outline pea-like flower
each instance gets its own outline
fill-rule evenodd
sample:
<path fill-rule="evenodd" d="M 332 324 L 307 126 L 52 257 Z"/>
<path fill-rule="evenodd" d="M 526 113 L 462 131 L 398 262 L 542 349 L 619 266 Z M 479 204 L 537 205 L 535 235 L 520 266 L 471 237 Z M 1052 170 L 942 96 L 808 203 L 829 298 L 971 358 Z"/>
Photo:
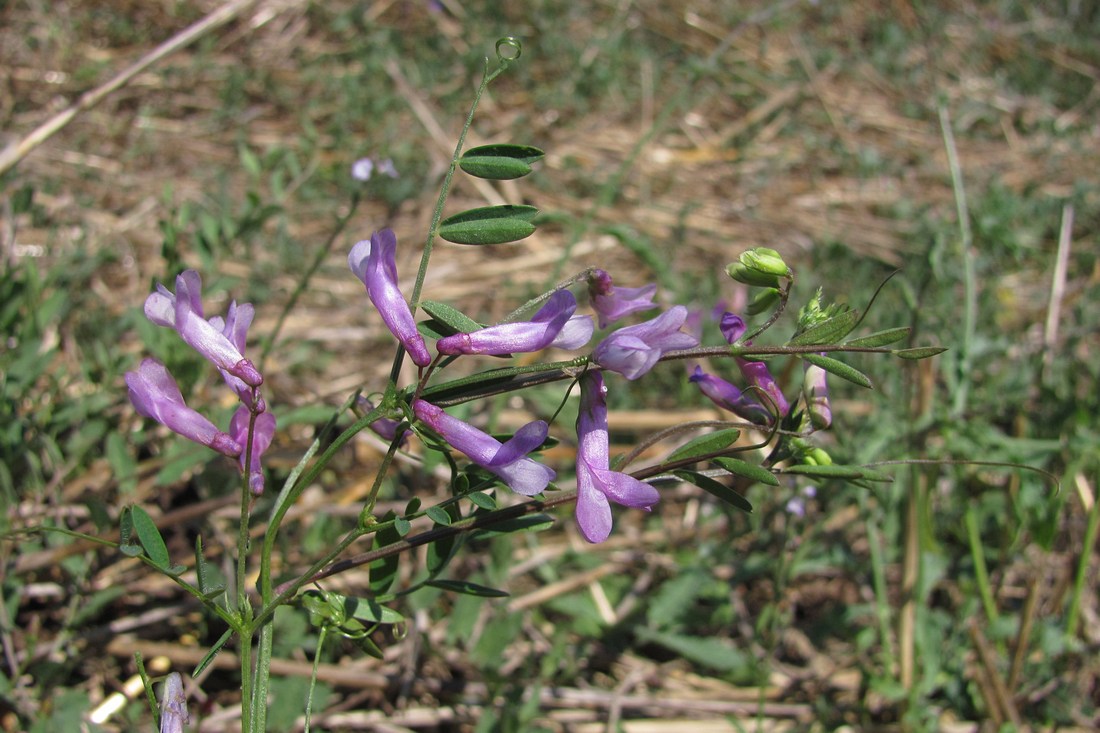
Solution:
<path fill-rule="evenodd" d="M 207 418 L 187 406 L 177 384 L 165 366 L 154 359 L 148 358 L 142 362 L 137 371 L 127 372 L 124 376 L 128 389 L 130 400 L 140 415 L 154 419 L 180 435 L 230 457 L 237 458 L 242 453 L 242 445 L 232 436 L 222 432 Z"/>
<path fill-rule="evenodd" d="M 591 304 L 598 314 L 598 324 L 601 329 L 629 314 L 654 308 L 657 304 L 652 301 L 656 290 L 656 283 L 634 288 L 614 287 L 610 274 L 601 269 L 596 269 L 588 279 L 589 292 Z"/>
<path fill-rule="evenodd" d="M 609 443 L 605 385 L 601 372 L 589 370 L 581 378 L 581 403 L 577 421 L 578 447 L 576 467 L 577 487 L 576 519 L 583 536 L 592 544 L 605 541 L 612 530 L 611 500 L 621 505 L 649 510 L 659 499 L 659 492 L 652 486 L 624 473 L 609 470 Z"/>
<path fill-rule="evenodd" d="M 548 425 L 543 421 L 534 421 L 520 428 L 511 439 L 503 443 L 473 426 L 446 413 L 443 409 L 417 398 L 412 404 L 416 417 L 429 427 L 450 445 L 470 458 L 473 462 L 497 475 L 514 491 L 531 497 L 543 491 L 556 474 L 553 470 L 527 457 L 527 454 L 539 447 L 545 440 L 548 434 Z"/>
<path fill-rule="evenodd" d="M 533 352 L 551 346 L 569 349 L 578 348 L 588 343 L 594 330 L 591 318 L 587 316 L 573 316 L 577 306 L 576 297 L 569 290 L 560 290 L 553 293 L 544 305 L 527 321 L 500 324 L 468 333 L 458 333 L 440 339 L 437 343 L 437 349 L 442 354 L 471 354 L 498 355 Z"/>
<path fill-rule="evenodd" d="M 667 351 L 691 348 L 699 344 L 696 338 L 680 331 L 688 315 L 688 309 L 677 304 L 652 320 L 616 330 L 606 337 L 595 349 L 592 359 L 602 368 L 620 373 L 628 379 L 634 380 L 648 372 Z"/>
<path fill-rule="evenodd" d="M 233 415 L 230 425 L 230 434 L 242 448 L 239 458 L 241 470 L 248 475 L 249 487 L 256 496 L 263 493 L 265 482 L 261 462 L 262 457 L 269 447 L 273 439 L 276 426 L 276 419 L 270 412 L 264 412 L 257 415 L 254 426 L 250 465 L 246 466 L 246 450 L 251 413 L 248 407 L 242 405 Z"/>
<path fill-rule="evenodd" d="M 263 378 L 253 364 L 243 356 L 244 337 L 251 319 L 251 305 L 240 306 L 248 309 L 247 319 L 241 314 L 234 317 L 229 329 L 235 336 L 239 333 L 239 344 L 234 342 L 225 332 L 226 324 L 219 319 L 215 319 L 215 324 L 204 319 L 201 298 L 201 278 L 195 270 L 187 270 L 176 278 L 176 290 L 174 294 L 158 282 L 156 292 L 149 295 L 145 302 L 144 313 L 154 324 L 175 329 L 183 340 L 225 373 L 238 379 L 250 388 L 259 387 L 263 382 Z M 231 314 L 237 310 L 235 303 L 230 307 Z"/>
<path fill-rule="evenodd" d="M 374 233 L 370 240 L 359 241 L 349 253 L 348 262 L 351 270 L 365 285 L 369 297 L 389 329 L 406 349 L 415 364 L 421 367 L 429 366 L 432 359 L 423 339 L 417 331 L 413 315 L 399 288 L 396 266 L 396 252 L 397 240 L 393 231 L 387 228 Z"/>
<path fill-rule="evenodd" d="M 767 366 L 766 362 L 749 360 L 742 357 L 736 357 L 736 362 L 742 375 L 747 382 L 763 392 L 773 404 L 780 417 L 787 415 L 789 411 L 789 404 Z M 741 317 L 728 312 L 723 314 L 720 321 L 720 329 L 728 343 L 733 344 L 746 332 L 746 325 Z"/>
<path fill-rule="evenodd" d="M 718 406 L 733 413 L 746 420 L 758 425 L 766 425 L 772 422 L 772 415 L 762 404 L 749 395 L 744 393 L 736 386 L 719 377 L 704 372 L 701 367 L 696 366 L 694 373 L 689 377 L 689 381 L 696 384 L 702 393 Z"/>

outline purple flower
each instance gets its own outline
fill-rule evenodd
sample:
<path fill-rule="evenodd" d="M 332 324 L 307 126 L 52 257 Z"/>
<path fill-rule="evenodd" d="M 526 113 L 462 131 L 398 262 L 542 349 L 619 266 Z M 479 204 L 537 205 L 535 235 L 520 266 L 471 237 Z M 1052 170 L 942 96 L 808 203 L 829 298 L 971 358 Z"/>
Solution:
<path fill-rule="evenodd" d="M 514 436 L 503 444 L 491 436 L 463 421 L 449 415 L 440 408 L 417 398 L 412 404 L 415 415 L 453 447 L 466 455 L 476 464 L 499 476 L 513 491 L 530 497 L 543 491 L 556 474 L 553 470 L 527 457 L 528 453 L 540 446 L 548 435 L 548 426 L 543 420 L 529 423 L 516 432 Z"/>
<path fill-rule="evenodd" d="M 785 416 L 789 410 L 789 405 L 777 383 L 770 373 L 766 363 L 761 361 L 753 361 L 737 356 L 735 360 L 743 377 L 749 383 L 766 394 L 780 416 Z M 733 344 L 746 332 L 746 325 L 741 317 L 728 312 L 723 314 L 720 321 L 720 329 L 728 343 Z"/>
<path fill-rule="evenodd" d="M 746 420 L 758 425 L 766 425 L 772 422 L 772 415 L 763 405 L 749 395 L 743 393 L 734 385 L 716 376 L 705 373 L 700 366 L 696 366 L 694 373 L 688 379 L 697 385 L 702 393 L 718 406 L 729 411 Z"/>
<path fill-rule="evenodd" d="M 831 410 L 828 391 L 826 371 L 820 367 L 805 361 L 803 363 L 804 370 L 803 393 L 807 409 L 813 428 L 819 430 L 827 429 L 831 424 Z"/>
<path fill-rule="evenodd" d="M 648 509 L 659 500 L 659 493 L 654 487 L 623 473 L 609 470 L 609 444 L 606 399 L 606 390 L 601 372 L 589 370 L 581 378 L 581 403 L 577 421 L 578 449 L 576 466 L 577 490 L 576 519 L 583 535 L 590 543 L 599 543 L 607 539 L 612 528 L 612 519 L 609 500 L 624 506 Z"/>
<path fill-rule="evenodd" d="M 239 344 L 232 341 L 225 331 L 225 325 L 217 318 L 217 326 L 204 319 L 201 298 L 201 278 L 195 270 L 187 270 L 177 277 L 175 295 L 158 282 L 157 291 L 147 297 L 144 308 L 145 315 L 156 325 L 174 328 L 185 342 L 194 348 L 204 357 L 226 373 L 240 380 L 249 387 L 258 387 L 264 380 L 252 363 L 243 356 L 244 337 L 251 319 L 251 306 L 246 304 L 249 313 L 247 319 L 241 317 L 233 318 L 229 330 L 235 334 L 239 334 Z M 238 325 L 237 321 L 243 322 L 243 328 Z M 235 309 L 235 303 L 231 308 L 231 314 Z"/>
<path fill-rule="evenodd" d="M 254 317 L 254 307 L 247 303 L 238 306 L 234 300 L 230 305 L 226 318 L 213 317 L 208 321 L 214 329 L 220 332 L 243 354 L 247 338 L 247 331 Z M 238 396 L 243 404 L 258 413 L 266 412 L 266 405 L 258 391 L 230 372 L 219 367 L 219 371 L 227 384 Z"/>
<path fill-rule="evenodd" d="M 590 300 L 599 317 L 598 324 L 601 329 L 627 315 L 656 307 L 652 300 L 656 290 L 656 284 L 651 284 L 636 288 L 617 288 L 613 286 L 611 276 L 604 270 L 596 269 L 588 280 Z"/>
<path fill-rule="evenodd" d="M 479 354 L 498 355 L 533 352 L 551 346 L 566 348 L 578 348 L 588 342 L 594 330 L 590 316 L 573 316 L 577 303 L 574 295 L 569 290 L 560 290 L 553 293 L 544 305 L 538 310 L 530 321 L 507 323 L 489 327 L 470 333 L 458 333 L 440 339 L 437 343 L 437 349 L 442 354 Z"/>
<path fill-rule="evenodd" d="M 354 162 L 352 166 L 351 173 L 352 178 L 361 182 L 366 182 L 370 180 L 376 169 L 379 174 L 386 175 L 391 178 L 398 178 L 399 176 L 392 160 L 388 158 L 377 162 L 370 157 L 364 157 Z"/>
<path fill-rule="evenodd" d="M 645 322 L 616 330 L 606 337 L 595 349 L 593 360 L 602 368 L 620 373 L 630 380 L 636 379 L 650 370 L 666 351 L 690 348 L 698 345 L 698 341 L 693 337 L 679 330 L 686 320 L 688 312 L 684 306 L 677 305 L 655 318 Z"/>
<path fill-rule="evenodd" d="M 807 508 L 807 500 L 816 497 L 816 488 L 812 486 L 807 486 L 797 495 L 789 499 L 784 507 L 786 511 L 793 516 L 800 518 L 805 516 Z"/>
<path fill-rule="evenodd" d="M 261 458 L 272 442 L 276 426 L 276 419 L 271 413 L 265 412 L 258 414 L 255 421 L 251 452 L 251 461 L 249 466 L 245 466 L 248 435 L 251 414 L 248 407 L 242 405 L 233 415 L 230 425 L 230 434 L 242 447 L 239 459 L 242 472 L 247 472 L 250 489 L 256 496 L 263 493 L 265 481 L 261 465 Z"/>
<path fill-rule="evenodd" d="M 130 400 L 140 414 L 156 420 L 173 431 L 191 440 L 211 448 L 227 456 L 237 458 L 242 452 L 242 445 L 230 435 L 219 431 L 215 425 L 205 417 L 187 406 L 175 381 L 165 366 L 156 360 L 147 358 L 142 362 L 137 371 L 127 372 L 124 376 L 128 388 Z"/>
<path fill-rule="evenodd" d="M 176 671 L 167 676 L 163 685 L 160 703 L 160 733 L 183 733 L 185 724 L 190 722 L 190 717 L 186 705 L 186 696 L 183 685 L 182 676 Z"/>
<path fill-rule="evenodd" d="M 380 418 L 370 423 L 369 427 L 377 434 L 384 439 L 392 441 L 397 435 L 397 430 L 401 423 L 400 421 L 388 418 Z M 361 395 L 357 399 L 357 404 L 358 408 L 361 412 L 361 416 L 365 416 L 375 409 L 374 402 Z M 403 444 L 411 431 L 405 430 L 402 435 L 401 443 Z"/>
<path fill-rule="evenodd" d="M 409 353 L 414 363 L 420 367 L 428 367 L 432 359 L 423 339 L 417 331 L 413 316 L 398 287 L 395 255 L 397 243 L 396 237 L 392 230 L 387 228 L 374 233 L 369 241 L 363 240 L 356 244 L 349 253 L 348 262 L 353 273 L 365 284 L 369 297 L 387 326 Z"/>

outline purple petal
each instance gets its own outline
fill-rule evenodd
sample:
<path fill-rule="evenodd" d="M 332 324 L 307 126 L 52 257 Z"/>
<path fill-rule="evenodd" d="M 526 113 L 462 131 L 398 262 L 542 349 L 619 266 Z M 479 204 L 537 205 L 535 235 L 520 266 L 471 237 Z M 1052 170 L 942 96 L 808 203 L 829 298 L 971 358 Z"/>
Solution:
<path fill-rule="evenodd" d="M 613 524 L 610 505 L 606 496 L 597 489 L 594 478 L 589 470 L 578 463 L 577 474 L 578 494 L 575 512 L 575 517 L 582 534 L 589 543 L 600 543 L 606 540 L 610 534 Z"/>
<path fill-rule="evenodd" d="M 605 369 L 618 372 L 627 378 L 633 380 L 648 372 L 666 351 L 690 348 L 699 344 L 694 337 L 679 330 L 686 320 L 688 312 L 684 306 L 674 306 L 655 318 L 640 324 L 619 329 L 608 336 L 597 346 L 593 355 L 595 362 Z"/>
<path fill-rule="evenodd" d="M 720 322 L 720 329 L 724 337 L 728 343 L 733 344 L 746 332 L 747 327 L 743 319 L 739 316 L 729 312 L 725 312 L 721 317 Z"/>
<path fill-rule="evenodd" d="M 417 331 L 412 313 L 399 288 L 396 266 L 396 252 L 397 240 L 393 231 L 387 228 L 374 233 L 369 241 L 364 240 L 356 244 L 349 254 L 348 260 L 351 270 L 365 284 L 369 297 L 386 325 L 408 352 L 414 363 L 421 367 L 428 366 L 432 360 L 423 339 Z"/>
<path fill-rule="evenodd" d="M 604 328 L 611 323 L 627 315 L 656 307 L 652 300 L 656 290 L 656 283 L 634 288 L 613 287 L 611 276 L 605 271 L 597 269 L 589 279 L 589 290 L 591 303 L 599 317 L 599 327 Z"/>
<path fill-rule="evenodd" d="M 705 373 L 698 365 L 689 380 L 697 385 L 702 393 L 718 406 L 734 413 L 744 419 L 759 425 L 769 425 L 773 419 L 771 414 L 764 406 L 732 384 L 716 376 Z"/>
<path fill-rule="evenodd" d="M 577 306 L 575 296 L 566 289 L 555 292 L 531 320 L 492 326 L 470 333 L 454 334 L 437 341 L 437 349 L 442 354 L 473 354 L 498 355 L 539 351 L 552 343 L 570 320 Z"/>
<path fill-rule="evenodd" d="M 131 401 L 140 414 L 156 420 L 178 434 L 230 457 L 238 457 L 242 451 L 241 445 L 229 435 L 218 430 L 212 422 L 194 410 L 187 407 L 176 383 L 164 365 L 153 359 L 144 359 L 137 371 L 127 372 L 124 376 Z"/>

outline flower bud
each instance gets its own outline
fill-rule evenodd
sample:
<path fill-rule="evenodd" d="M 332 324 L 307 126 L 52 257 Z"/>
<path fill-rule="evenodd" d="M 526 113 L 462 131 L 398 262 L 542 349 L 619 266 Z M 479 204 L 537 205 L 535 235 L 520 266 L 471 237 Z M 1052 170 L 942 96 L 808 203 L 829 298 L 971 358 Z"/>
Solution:
<path fill-rule="evenodd" d="M 736 281 L 754 287 L 763 287 L 774 288 L 778 287 L 779 283 L 778 277 L 772 274 L 763 273 L 741 262 L 734 262 L 727 265 L 726 270 L 727 275 Z"/>
<path fill-rule="evenodd" d="M 746 308 L 747 315 L 756 315 L 769 309 L 779 302 L 780 294 L 776 288 L 769 288 L 756 294 L 756 295 Z"/>
<path fill-rule="evenodd" d="M 773 275 L 779 277 L 789 277 L 791 273 L 789 268 L 778 252 L 773 249 L 762 247 L 757 247 L 740 254 L 740 262 L 749 268 L 758 272 Z"/>

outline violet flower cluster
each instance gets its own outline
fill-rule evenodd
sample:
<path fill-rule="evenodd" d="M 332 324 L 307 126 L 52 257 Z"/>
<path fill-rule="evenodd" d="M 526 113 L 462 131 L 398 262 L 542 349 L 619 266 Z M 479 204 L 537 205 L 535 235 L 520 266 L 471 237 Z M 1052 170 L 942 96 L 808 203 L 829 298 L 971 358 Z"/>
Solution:
<path fill-rule="evenodd" d="M 609 470 L 606 393 L 601 370 L 616 372 L 632 380 L 646 374 L 669 351 L 697 347 L 698 339 L 682 331 L 689 312 L 682 306 L 675 306 L 648 321 L 612 331 L 595 347 L 590 361 L 594 367 L 581 378 L 581 413 L 578 419 L 578 496 L 576 515 L 582 534 L 589 542 L 601 542 L 609 536 L 612 524 L 610 502 L 648 509 L 660 498 L 655 488 L 625 474 Z M 543 492 L 555 477 L 555 472 L 528 456 L 545 441 L 549 427 L 542 421 L 529 422 L 504 443 L 424 400 L 415 397 L 410 406 L 416 419 L 477 465 L 493 473 L 516 492 L 530 497 Z M 595 330 L 591 316 L 575 314 L 578 304 L 572 291 L 556 290 L 529 320 L 504 323 L 440 338 L 435 345 L 440 355 L 504 355 L 534 352 L 547 348 L 580 349 L 590 342 Z M 354 246 L 349 257 L 350 268 L 363 282 L 383 321 L 421 369 L 434 362 L 417 328 L 412 313 L 399 288 L 395 254 L 397 241 L 392 231 L 386 228 Z M 634 312 L 654 309 L 655 284 L 637 288 L 616 288 L 607 272 L 596 269 L 588 281 L 590 300 L 602 328 Z"/>
<path fill-rule="evenodd" d="M 255 313 L 252 305 L 231 303 L 226 319 L 215 316 L 208 320 L 204 317 L 201 299 L 201 278 L 197 272 L 188 269 L 177 277 L 175 294 L 160 284 L 145 302 L 144 313 L 154 324 L 176 330 L 182 339 L 216 367 L 242 404 L 231 418 L 228 432 L 222 432 L 204 415 L 187 406 L 176 382 L 164 365 L 155 359 L 146 358 L 136 371 L 127 372 L 124 376 L 131 401 L 140 414 L 158 421 L 174 432 L 232 458 L 237 458 L 254 494 L 262 493 L 264 486 L 261 458 L 273 439 L 276 420 L 268 411 L 259 390 L 264 378 L 253 364 L 243 356 L 248 329 Z M 246 465 L 251 436 L 251 462 Z"/>

